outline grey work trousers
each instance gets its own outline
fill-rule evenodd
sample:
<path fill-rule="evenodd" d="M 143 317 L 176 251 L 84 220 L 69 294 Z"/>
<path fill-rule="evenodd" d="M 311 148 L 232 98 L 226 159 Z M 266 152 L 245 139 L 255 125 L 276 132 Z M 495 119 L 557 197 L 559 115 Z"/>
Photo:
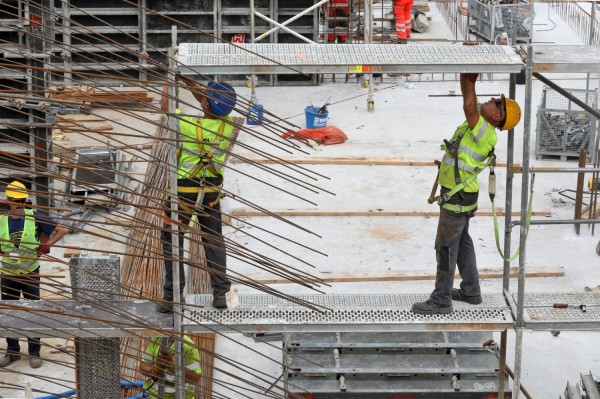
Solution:
<path fill-rule="evenodd" d="M 452 301 L 451 291 L 453 287 L 455 271 L 457 266 L 462 279 L 460 287 L 467 296 L 477 296 L 481 295 L 474 245 L 468 231 L 469 223 L 472 213 L 457 213 L 441 208 L 435 244 L 437 269 L 435 288 L 430 297 L 433 302 L 440 305 L 450 305 Z"/>
<path fill-rule="evenodd" d="M 227 269 L 226 262 L 226 248 L 224 238 L 222 234 L 222 226 L 220 202 L 211 207 L 209 203 L 216 200 L 218 193 L 207 193 L 204 198 L 202 210 L 198 215 L 198 222 L 200 227 L 206 259 L 206 263 L 210 275 L 213 294 L 217 296 L 223 295 L 230 290 L 231 283 L 226 274 Z M 163 286 L 163 299 L 173 301 L 173 266 L 172 234 L 167 227 L 162 231 L 161 238 L 165 261 L 165 278 Z M 183 267 L 183 259 L 180 259 L 180 291 L 183 295 L 185 284 L 185 277 Z M 186 199 L 191 207 L 195 205 L 194 201 L 197 194 L 179 193 L 180 199 Z M 179 213 L 182 224 L 188 225 L 192 215 L 180 209 Z M 184 240 L 182 232 L 177 232 L 179 245 L 182 249 Z"/>

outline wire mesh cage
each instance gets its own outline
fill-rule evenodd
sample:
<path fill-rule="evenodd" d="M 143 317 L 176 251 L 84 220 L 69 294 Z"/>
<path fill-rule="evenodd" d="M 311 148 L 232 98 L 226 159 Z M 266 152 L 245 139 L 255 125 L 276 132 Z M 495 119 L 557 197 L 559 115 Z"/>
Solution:
<path fill-rule="evenodd" d="M 551 155 L 565 157 L 578 157 L 580 147 L 585 148 L 591 160 L 594 155 L 595 151 L 589 151 L 595 148 L 597 137 L 597 121 L 595 117 L 567 98 L 546 86 L 543 91 L 540 105 L 537 114 L 536 143 L 536 158 L 545 155 Z M 569 93 L 593 108 L 597 108 L 598 90 L 566 89 Z"/>
<path fill-rule="evenodd" d="M 532 38 L 534 13 L 533 2 L 520 2 L 508 4 L 502 4 L 497 1 L 483 0 L 468 0 L 468 25 L 471 32 L 483 37 L 494 44 L 497 36 L 506 33 L 509 39 L 509 44 L 515 44 L 518 42 L 530 42 Z"/>

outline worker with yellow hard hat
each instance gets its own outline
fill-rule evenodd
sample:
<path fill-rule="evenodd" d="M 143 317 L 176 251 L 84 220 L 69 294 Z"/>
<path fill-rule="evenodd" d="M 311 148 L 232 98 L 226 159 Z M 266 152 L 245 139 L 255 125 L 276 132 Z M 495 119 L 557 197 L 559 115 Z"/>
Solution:
<path fill-rule="evenodd" d="M 469 221 L 476 211 L 479 189 L 477 177 L 480 172 L 495 162 L 494 148 L 497 142 L 497 129 L 502 131 L 513 129 L 521 119 L 521 110 L 517 102 L 502 95 L 498 98 L 493 97 L 483 104 L 478 102 L 475 89 L 478 73 L 462 73 L 460 77 L 460 84 L 463 97 L 463 109 L 466 119 L 457 129 L 450 141 L 444 139 L 444 155 L 440 163 L 438 176 L 436 184 L 441 186 L 440 195 L 429 202 L 437 202 L 440 207 L 440 214 L 435 244 L 437 267 L 435 288 L 427 301 L 413 304 L 412 311 L 419 314 L 447 314 L 453 311 L 452 300 L 461 301 L 476 305 L 482 302 L 474 245 L 469 233 Z M 457 265 L 462 280 L 459 288 L 453 288 L 455 272 Z"/>
<path fill-rule="evenodd" d="M 40 255 L 49 253 L 50 247 L 67 233 L 68 229 L 41 212 L 34 210 L 26 205 L 30 195 L 24 183 L 17 181 L 13 181 L 6 186 L 5 191 L 6 201 L 9 206 L 8 212 L 0 213 L 0 249 L 1 263 L 0 270 L 1 300 L 19 300 L 22 294 L 24 299 L 38 300 L 40 296 Z M 5 367 L 21 358 L 19 341 L 15 338 L 7 338 L 7 346 L 6 353 L 0 357 L 0 367 Z M 39 338 L 28 338 L 28 345 L 29 363 L 32 368 L 39 368 L 43 364 L 40 355 L 41 344 Z"/>

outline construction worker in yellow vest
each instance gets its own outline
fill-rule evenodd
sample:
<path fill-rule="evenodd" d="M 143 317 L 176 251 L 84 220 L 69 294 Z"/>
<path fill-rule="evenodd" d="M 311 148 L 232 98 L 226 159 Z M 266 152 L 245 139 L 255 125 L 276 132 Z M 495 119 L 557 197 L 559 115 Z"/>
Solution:
<path fill-rule="evenodd" d="M 176 396 L 175 387 L 176 378 L 175 373 L 175 341 L 173 337 L 164 338 L 158 337 L 153 337 L 148 345 L 140 361 L 140 372 L 149 378 L 144 382 L 144 389 L 148 394 L 150 398 L 159 399 L 175 399 Z M 183 357 L 185 384 L 185 399 L 195 399 L 196 387 L 200 381 L 201 368 L 199 352 L 190 337 L 184 335 L 183 350 Z M 159 396 L 159 382 L 162 377 L 164 384 L 164 394 Z"/>
<path fill-rule="evenodd" d="M 2 258 L 0 272 L 1 300 L 19 300 L 22 294 L 24 299 L 35 300 L 40 299 L 40 279 L 39 275 L 40 263 L 40 256 L 50 252 L 50 247 L 69 232 L 67 228 L 59 224 L 42 213 L 28 208 L 26 202 L 29 196 L 25 185 L 18 181 L 14 181 L 6 186 L 5 193 L 9 210 L 0 212 L 0 254 Z M 15 338 L 7 338 L 7 351 L 0 359 L 0 367 L 4 367 L 21 359 L 19 340 Z M 42 364 L 40 353 L 41 346 L 39 338 L 28 338 L 28 345 L 29 363 L 32 368 L 39 368 Z"/>
<path fill-rule="evenodd" d="M 157 311 L 163 313 L 172 312 L 173 291 L 171 231 L 179 232 L 188 225 L 195 212 L 201 232 L 207 267 L 210 274 L 213 293 L 213 307 L 221 309 L 227 308 L 226 294 L 230 289 L 231 283 L 226 274 L 226 249 L 222 231 L 222 225 L 220 201 L 222 195 L 220 191 L 223 184 L 224 164 L 230 145 L 230 139 L 233 133 L 233 120 L 230 115 L 236 104 L 236 93 L 232 86 L 227 83 L 209 82 L 206 88 L 189 78 L 179 75 L 200 105 L 204 115 L 200 118 L 185 115 L 177 108 L 179 146 L 177 180 L 179 226 L 176 230 L 167 224 L 161 235 L 165 260 L 165 275 L 163 287 L 163 302 L 157 305 Z M 168 88 L 166 84 L 161 101 L 161 107 L 164 112 L 168 112 Z M 183 297 L 185 282 L 183 264 L 180 260 L 180 291 Z M 179 247 L 183 249 L 183 235 L 179 234 Z M 198 203 L 199 195 L 202 195 L 202 201 Z"/>
<path fill-rule="evenodd" d="M 450 141 L 445 140 L 443 148 L 445 152 L 440 165 L 438 183 L 441 187 L 440 195 L 434 199 L 440 206 L 440 215 L 435 243 L 437 266 L 436 282 L 434 290 L 427 301 L 413 304 L 412 309 L 415 314 L 447 314 L 453 311 L 452 300 L 475 304 L 480 304 L 482 300 L 474 246 L 469 233 L 469 221 L 476 211 L 479 189 L 477 177 L 480 172 L 495 161 L 494 148 L 497 142 L 496 128 L 502 131 L 513 129 L 521 119 L 521 109 L 515 101 L 504 97 L 492 98 L 484 103 L 478 103 L 475 88 L 478 73 L 462 73 L 460 77 L 460 84 L 463 97 L 463 110 L 467 120 L 458 127 Z M 459 289 L 453 287 L 455 272 L 457 266 L 462 279 Z"/>

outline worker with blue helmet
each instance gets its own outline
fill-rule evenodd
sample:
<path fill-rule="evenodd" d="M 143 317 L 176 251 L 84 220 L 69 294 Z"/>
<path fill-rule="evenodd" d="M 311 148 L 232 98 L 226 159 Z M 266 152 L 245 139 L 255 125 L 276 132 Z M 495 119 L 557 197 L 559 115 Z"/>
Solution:
<path fill-rule="evenodd" d="M 233 87 L 228 83 L 221 83 L 212 81 L 208 83 L 208 89 L 206 96 L 210 106 L 211 110 L 214 115 L 222 117 L 230 114 L 236 104 L 236 93 Z"/>
<path fill-rule="evenodd" d="M 224 164 L 230 149 L 234 126 L 233 119 L 230 115 L 237 103 L 236 92 L 230 84 L 221 82 L 209 82 L 206 87 L 183 75 L 178 75 L 200 104 L 204 116 L 200 118 L 182 114 L 182 110 L 176 109 L 178 121 L 177 128 L 179 148 L 177 177 L 178 185 L 178 208 L 179 226 L 188 226 L 194 213 L 198 216 L 197 223 L 202 233 L 206 262 L 206 267 L 201 260 L 200 268 L 207 267 L 211 277 L 211 284 L 213 291 L 213 307 L 222 309 L 227 307 L 225 294 L 230 290 L 231 283 L 226 274 L 226 249 L 222 231 L 220 203 L 224 172 Z M 163 286 L 163 302 L 158 304 L 157 310 L 162 313 L 172 312 L 173 306 L 172 250 L 171 237 L 172 226 L 166 225 L 161 234 L 165 268 L 165 280 Z M 193 264 L 194 260 L 184 259 L 179 261 L 180 271 L 180 291 L 183 295 L 185 283 L 183 263 Z M 165 85 L 161 106 L 164 112 L 168 111 L 167 85 Z M 179 246 L 183 249 L 183 234 L 179 233 Z M 168 211 L 170 216 L 170 205 L 167 205 Z"/>

